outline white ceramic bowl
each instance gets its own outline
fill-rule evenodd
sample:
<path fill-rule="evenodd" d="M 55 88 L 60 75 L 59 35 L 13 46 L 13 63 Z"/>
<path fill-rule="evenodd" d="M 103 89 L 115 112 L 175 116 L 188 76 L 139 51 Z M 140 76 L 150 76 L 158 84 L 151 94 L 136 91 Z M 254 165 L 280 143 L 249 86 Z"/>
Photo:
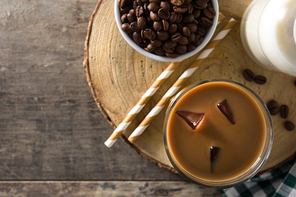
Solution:
<path fill-rule="evenodd" d="M 123 37 L 132 48 L 133 48 L 141 54 L 145 56 L 154 60 L 165 62 L 176 62 L 181 61 L 192 56 L 202 50 L 207 44 L 211 39 L 216 29 L 218 22 L 219 13 L 219 9 L 218 0 L 210 0 L 212 1 L 212 5 L 215 11 L 216 11 L 216 15 L 214 19 L 213 20 L 213 25 L 207 29 L 207 33 L 204 37 L 204 39 L 202 43 L 192 51 L 179 55 L 177 58 L 171 58 L 164 56 L 160 56 L 153 53 L 148 52 L 141 47 L 136 44 L 131 37 L 121 29 L 122 22 L 121 21 L 121 17 L 118 5 L 118 0 L 115 0 L 114 7 L 114 8 L 116 23 L 120 32 Z"/>

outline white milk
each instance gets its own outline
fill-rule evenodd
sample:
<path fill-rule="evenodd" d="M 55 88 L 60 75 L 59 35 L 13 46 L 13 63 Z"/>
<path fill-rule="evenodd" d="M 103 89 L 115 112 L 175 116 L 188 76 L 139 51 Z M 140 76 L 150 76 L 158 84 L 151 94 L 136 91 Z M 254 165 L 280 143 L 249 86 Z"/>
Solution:
<path fill-rule="evenodd" d="M 249 6 L 244 13 L 241 24 L 241 38 L 243 46 L 250 57 L 258 64 L 268 69 L 277 70 L 296 77 L 296 0 L 254 0 Z"/>

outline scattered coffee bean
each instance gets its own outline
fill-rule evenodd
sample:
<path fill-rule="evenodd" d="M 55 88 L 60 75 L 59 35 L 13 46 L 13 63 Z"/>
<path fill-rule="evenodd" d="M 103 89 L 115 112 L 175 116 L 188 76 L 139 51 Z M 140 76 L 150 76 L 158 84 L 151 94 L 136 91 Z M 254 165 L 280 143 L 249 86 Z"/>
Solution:
<path fill-rule="evenodd" d="M 269 109 L 269 111 L 271 115 L 275 115 L 279 113 L 279 108 L 275 107 L 277 108 L 273 108 Z"/>
<path fill-rule="evenodd" d="M 295 126 L 291 121 L 287 121 L 284 123 L 284 127 L 289 131 L 290 131 L 294 130 Z"/>
<path fill-rule="evenodd" d="M 270 100 L 267 104 L 267 106 L 269 109 L 277 107 L 278 104 L 277 101 L 273 100 Z"/>
<path fill-rule="evenodd" d="M 280 116 L 283 118 L 287 118 L 289 114 L 289 109 L 287 105 L 281 105 L 280 108 Z"/>
<path fill-rule="evenodd" d="M 133 0 L 118 0 L 118 5 L 121 14 L 122 30 L 128 34 L 136 43 L 147 51 L 154 53 L 161 56 L 177 57 L 180 55 L 193 50 L 203 42 L 203 39 L 207 32 L 207 28 L 213 25 L 213 19 L 216 15 L 216 13 L 212 6 L 211 0 Z M 172 45 L 172 42 L 174 46 L 167 46 L 168 44 Z"/>
<path fill-rule="evenodd" d="M 273 100 L 272 100 L 267 103 L 267 107 L 271 115 L 275 115 L 279 113 L 279 110 L 277 101 Z"/>
<path fill-rule="evenodd" d="M 265 79 L 267 78 L 261 75 L 258 75 L 254 77 L 254 79 L 255 83 L 260 84 L 260 85 L 265 84 L 267 80 Z"/>
<path fill-rule="evenodd" d="M 255 74 L 249 69 L 245 69 L 243 72 L 243 74 L 244 78 L 248 81 L 250 81 L 254 80 Z"/>

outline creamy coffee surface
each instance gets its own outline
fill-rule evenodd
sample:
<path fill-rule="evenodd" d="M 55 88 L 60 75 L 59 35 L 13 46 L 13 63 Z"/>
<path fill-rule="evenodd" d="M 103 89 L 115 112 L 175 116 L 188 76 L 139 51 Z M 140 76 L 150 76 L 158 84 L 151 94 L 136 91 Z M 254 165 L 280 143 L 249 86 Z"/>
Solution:
<path fill-rule="evenodd" d="M 252 166 L 262 152 L 266 135 L 265 121 L 262 112 L 254 99 L 246 92 L 239 87 L 233 85 L 226 82 L 213 82 L 201 85 L 191 90 L 178 101 L 170 114 L 167 129 L 167 135 L 168 147 L 174 160 L 177 165 L 190 174 L 202 179 L 219 181 L 233 178 L 243 173 Z M 201 119 L 196 127 L 192 127 L 180 114 L 186 116 L 185 112 L 202 114 Z M 218 107 L 220 103 L 225 104 L 226 100 L 229 109 L 222 112 Z M 231 112 L 232 118 L 229 118 L 229 111 Z M 211 155 L 211 152 L 215 152 L 215 155 Z"/>

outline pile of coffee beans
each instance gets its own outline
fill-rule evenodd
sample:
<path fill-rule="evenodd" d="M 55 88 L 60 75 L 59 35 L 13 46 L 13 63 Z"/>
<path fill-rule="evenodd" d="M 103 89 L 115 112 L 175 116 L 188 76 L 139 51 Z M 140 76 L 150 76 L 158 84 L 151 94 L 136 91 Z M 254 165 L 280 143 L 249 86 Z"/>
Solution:
<path fill-rule="evenodd" d="M 277 101 L 273 100 L 271 100 L 267 103 L 267 107 L 271 115 L 275 115 L 279 113 L 280 113 L 281 118 L 285 119 L 288 118 L 289 112 L 289 107 L 286 105 L 281 105 L 279 108 Z M 284 123 L 284 127 L 289 131 L 290 131 L 294 130 L 295 126 L 294 125 L 291 121 L 287 121 Z"/>
<path fill-rule="evenodd" d="M 249 69 L 245 69 L 243 72 L 243 74 L 244 78 L 248 81 L 254 81 L 256 83 L 261 85 L 266 83 L 267 80 L 265 76 L 260 75 L 256 75 Z"/>
<path fill-rule="evenodd" d="M 122 30 L 128 34 L 134 41 L 138 45 L 145 49 L 146 51 L 154 53 L 160 56 L 166 56 L 171 58 L 175 58 L 189 51 L 192 51 L 203 42 L 204 37 L 207 32 L 207 28 L 211 27 L 216 13 L 212 6 L 211 0 L 118 0 L 118 5 L 121 14 Z"/>

